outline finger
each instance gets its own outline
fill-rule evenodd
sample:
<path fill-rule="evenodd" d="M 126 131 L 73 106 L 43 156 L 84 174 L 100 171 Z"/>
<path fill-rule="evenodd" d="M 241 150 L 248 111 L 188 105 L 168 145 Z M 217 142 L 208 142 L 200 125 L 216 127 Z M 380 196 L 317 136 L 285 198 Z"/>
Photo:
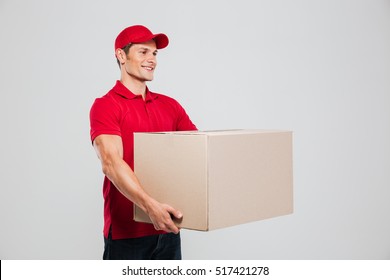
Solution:
<path fill-rule="evenodd" d="M 168 205 L 167 206 L 167 210 L 170 214 L 172 219 L 173 218 L 180 219 L 184 216 L 183 215 L 180 211 L 175 209 L 172 207 Z"/>
<path fill-rule="evenodd" d="M 170 232 L 177 234 L 178 234 L 180 230 L 179 229 L 178 227 L 173 224 L 170 228 Z"/>
<path fill-rule="evenodd" d="M 179 232 L 179 228 L 177 227 L 172 223 L 173 224 L 162 226 L 163 227 L 155 226 L 153 227 L 157 230 L 161 230 L 169 233 L 173 233 L 177 234 Z"/>
<path fill-rule="evenodd" d="M 164 230 L 168 232 L 172 232 L 176 234 L 179 232 L 179 229 L 174 222 L 173 219 L 169 219 L 169 221 L 166 221 L 164 227 L 165 229 Z"/>
<path fill-rule="evenodd" d="M 160 230 L 160 228 L 157 224 L 153 223 L 153 225 L 155 229 L 156 230 Z"/>
<path fill-rule="evenodd" d="M 170 217 L 164 221 L 156 222 L 153 223 L 154 227 L 156 230 L 160 230 L 168 232 L 172 232 L 176 234 L 179 232 L 179 228 L 178 228 Z"/>
<path fill-rule="evenodd" d="M 173 214 L 174 214 L 175 218 L 180 219 L 182 219 L 183 215 L 180 211 L 176 210 Z"/>

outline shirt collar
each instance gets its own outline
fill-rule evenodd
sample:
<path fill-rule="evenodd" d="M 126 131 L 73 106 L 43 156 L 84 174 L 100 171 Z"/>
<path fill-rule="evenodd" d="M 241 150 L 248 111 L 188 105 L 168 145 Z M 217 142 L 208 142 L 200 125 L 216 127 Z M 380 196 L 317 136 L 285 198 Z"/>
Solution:
<path fill-rule="evenodd" d="M 120 82 L 122 81 L 117 80 L 113 90 L 116 94 L 120 95 L 128 99 L 142 98 L 142 96 L 138 95 L 137 95 L 132 92 L 126 87 Z M 145 100 L 146 102 L 157 98 L 158 95 L 150 91 L 149 90 L 147 86 L 146 89 L 146 96 Z"/>

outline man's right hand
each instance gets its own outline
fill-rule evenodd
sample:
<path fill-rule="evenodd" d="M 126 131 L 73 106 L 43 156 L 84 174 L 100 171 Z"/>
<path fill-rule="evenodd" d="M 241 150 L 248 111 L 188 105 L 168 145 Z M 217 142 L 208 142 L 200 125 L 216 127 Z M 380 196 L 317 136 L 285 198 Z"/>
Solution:
<path fill-rule="evenodd" d="M 171 217 L 173 217 L 180 220 L 183 216 L 181 212 L 175 209 L 169 205 L 160 203 L 155 200 L 151 198 L 146 208 L 146 212 L 149 216 L 156 230 L 161 230 L 178 234 L 180 230 L 175 224 Z"/>

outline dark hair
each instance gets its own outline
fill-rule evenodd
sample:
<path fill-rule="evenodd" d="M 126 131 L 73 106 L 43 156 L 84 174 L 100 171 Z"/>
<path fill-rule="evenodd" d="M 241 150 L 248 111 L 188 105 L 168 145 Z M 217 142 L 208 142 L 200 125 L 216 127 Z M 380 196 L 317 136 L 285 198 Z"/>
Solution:
<path fill-rule="evenodd" d="M 122 48 L 121 49 L 125 52 L 126 56 L 128 55 L 130 48 L 130 47 L 134 44 L 130 43 L 129 44 L 125 46 Z M 120 63 L 118 59 L 117 58 L 117 63 L 120 69 Z"/>

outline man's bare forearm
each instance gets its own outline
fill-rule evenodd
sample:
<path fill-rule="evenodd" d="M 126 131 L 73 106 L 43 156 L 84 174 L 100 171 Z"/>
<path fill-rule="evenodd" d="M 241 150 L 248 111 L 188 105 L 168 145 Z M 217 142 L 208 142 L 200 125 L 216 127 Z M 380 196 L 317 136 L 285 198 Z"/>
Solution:
<path fill-rule="evenodd" d="M 103 172 L 107 177 L 124 196 L 138 206 L 149 215 L 156 229 L 177 233 L 179 230 L 172 221 L 171 214 L 178 218 L 181 218 L 181 213 L 168 205 L 159 203 L 145 192 L 135 174 L 131 168 L 123 159 L 123 154 L 121 138 L 118 136 L 98 136 L 94 142 L 94 146 L 98 156 L 101 161 Z"/>

